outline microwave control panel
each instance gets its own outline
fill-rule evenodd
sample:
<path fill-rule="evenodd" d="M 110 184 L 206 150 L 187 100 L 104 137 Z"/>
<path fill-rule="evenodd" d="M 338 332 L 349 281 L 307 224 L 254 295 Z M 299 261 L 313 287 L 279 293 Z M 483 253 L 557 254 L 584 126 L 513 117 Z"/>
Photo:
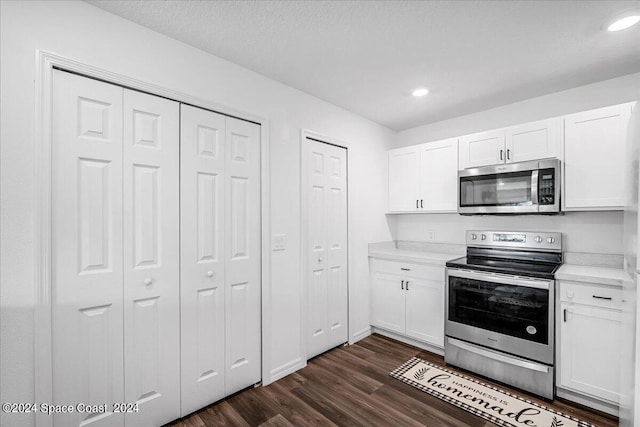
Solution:
<path fill-rule="evenodd" d="M 539 171 L 538 180 L 538 205 L 551 205 L 555 204 L 555 169 L 544 169 Z"/>

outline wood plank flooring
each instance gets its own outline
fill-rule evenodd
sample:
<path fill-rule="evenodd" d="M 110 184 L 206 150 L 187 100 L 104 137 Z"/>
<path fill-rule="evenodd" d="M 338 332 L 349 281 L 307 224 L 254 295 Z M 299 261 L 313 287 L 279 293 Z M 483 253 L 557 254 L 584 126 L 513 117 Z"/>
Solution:
<path fill-rule="evenodd" d="M 248 389 L 207 407 L 191 415 L 167 425 L 173 427 L 240 426 L 288 427 L 293 426 L 426 426 L 491 427 L 495 425 L 391 377 L 388 373 L 412 357 L 417 356 L 438 365 L 445 365 L 442 357 L 378 335 L 373 335 L 353 345 L 337 348 L 310 360 L 307 367 L 268 386 Z M 570 414 L 600 427 L 613 427 L 618 425 L 617 419 L 558 399 L 552 403 L 541 401 L 522 392 L 479 378 L 480 380 L 523 396 L 564 413 Z"/>

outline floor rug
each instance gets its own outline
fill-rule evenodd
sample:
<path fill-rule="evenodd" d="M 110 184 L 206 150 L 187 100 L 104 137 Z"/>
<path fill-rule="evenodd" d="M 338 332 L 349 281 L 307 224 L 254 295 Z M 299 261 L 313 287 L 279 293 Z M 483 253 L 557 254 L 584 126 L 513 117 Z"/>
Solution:
<path fill-rule="evenodd" d="M 556 411 L 497 388 L 483 383 L 450 370 L 415 357 L 390 373 L 392 377 L 402 381 L 436 397 L 485 419 L 499 426 L 508 427 L 593 427 L 593 425 Z"/>

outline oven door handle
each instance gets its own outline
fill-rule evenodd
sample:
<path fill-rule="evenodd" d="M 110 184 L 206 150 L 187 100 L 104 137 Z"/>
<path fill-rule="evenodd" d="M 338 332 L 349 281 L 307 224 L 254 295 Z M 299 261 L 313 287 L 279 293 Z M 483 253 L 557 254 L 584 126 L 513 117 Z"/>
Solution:
<path fill-rule="evenodd" d="M 536 371 L 547 373 L 549 372 L 549 367 L 538 363 L 531 362 L 512 356 L 503 355 L 494 351 L 483 349 L 453 338 L 448 337 L 448 342 L 452 345 L 459 348 L 478 355 L 481 356 L 508 364 Z"/>
<path fill-rule="evenodd" d="M 550 289 L 552 282 L 551 280 L 530 279 L 526 278 L 516 277 L 495 273 L 493 274 L 481 273 L 473 271 L 453 269 L 447 269 L 448 277 L 456 277 L 482 281 L 492 283 L 504 284 L 516 286 L 521 286 L 538 289 Z"/>

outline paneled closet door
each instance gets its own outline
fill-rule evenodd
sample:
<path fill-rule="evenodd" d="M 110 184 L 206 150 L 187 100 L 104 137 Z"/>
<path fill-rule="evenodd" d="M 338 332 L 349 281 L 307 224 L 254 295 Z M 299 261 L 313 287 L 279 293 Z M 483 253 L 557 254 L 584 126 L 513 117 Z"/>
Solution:
<path fill-rule="evenodd" d="M 181 198 L 180 203 L 181 217 L 181 364 L 182 416 L 188 414 L 224 397 L 225 389 L 225 228 L 224 208 L 225 204 L 225 116 L 182 104 L 181 109 Z"/>
<path fill-rule="evenodd" d="M 123 151 L 124 225 L 124 336 L 125 402 L 139 404 L 139 412 L 126 413 L 125 420 L 127 426 L 158 426 L 180 417 L 180 333 L 179 298 L 179 103 L 132 90 L 124 90 L 124 147 Z"/>
<path fill-rule="evenodd" d="M 72 404 L 107 405 L 108 412 L 92 414 L 77 412 L 53 415 L 54 426 L 82 425 L 87 426 L 123 426 L 123 415 L 111 412 L 112 403 L 125 402 L 123 387 L 123 296 L 122 159 L 122 88 L 60 71 L 53 71 L 52 181 L 52 328 L 53 404 Z"/>
<path fill-rule="evenodd" d="M 347 315 L 348 311 L 347 224 L 347 154 L 346 149 L 311 140 L 305 140 L 305 147 L 308 176 L 307 196 L 308 200 L 307 223 L 308 227 L 307 260 L 307 270 L 305 274 L 307 283 L 307 326 L 308 330 L 307 359 L 348 341 Z"/>
<path fill-rule="evenodd" d="M 226 123 L 225 184 L 226 189 L 225 222 L 226 233 L 224 250 L 225 266 L 226 334 L 225 351 L 226 369 L 225 394 L 230 394 L 259 382 L 261 377 L 261 239 L 260 220 L 261 216 L 260 189 L 260 126 L 252 123 L 227 117 Z"/>

